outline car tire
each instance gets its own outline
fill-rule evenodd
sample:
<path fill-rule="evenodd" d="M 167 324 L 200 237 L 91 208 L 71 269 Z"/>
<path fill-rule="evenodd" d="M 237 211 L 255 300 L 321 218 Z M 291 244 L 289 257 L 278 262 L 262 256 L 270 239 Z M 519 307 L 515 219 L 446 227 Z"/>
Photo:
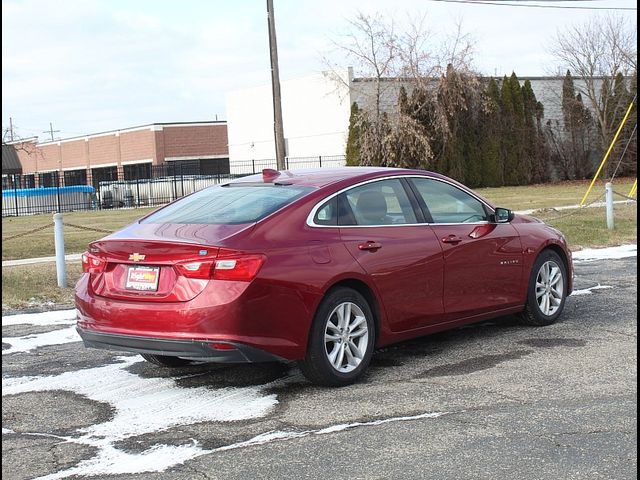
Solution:
<path fill-rule="evenodd" d="M 322 301 L 314 317 L 309 335 L 308 348 L 304 359 L 299 364 L 304 375 L 313 383 L 324 386 L 335 387 L 348 385 L 355 382 L 366 370 L 371 360 L 375 343 L 375 324 L 372 310 L 365 298 L 358 292 L 349 288 L 340 287 L 330 291 Z"/>
<path fill-rule="evenodd" d="M 141 354 L 142 357 L 147 361 L 158 366 L 174 368 L 186 366 L 194 363 L 190 360 L 183 359 L 178 357 L 147 354 Z"/>
<path fill-rule="evenodd" d="M 568 282 L 566 266 L 558 254 L 551 250 L 544 250 L 538 257 L 533 265 L 529 281 L 525 308 L 521 316 L 523 323 L 534 326 L 544 326 L 553 324 L 561 314 L 564 307 L 567 295 Z"/>

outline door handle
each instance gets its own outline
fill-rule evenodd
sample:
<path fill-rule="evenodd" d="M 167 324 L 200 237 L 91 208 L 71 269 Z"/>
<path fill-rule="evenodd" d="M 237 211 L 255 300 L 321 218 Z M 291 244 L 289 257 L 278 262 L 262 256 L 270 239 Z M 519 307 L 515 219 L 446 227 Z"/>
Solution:
<path fill-rule="evenodd" d="M 461 242 L 462 240 L 462 238 L 452 234 L 453 235 L 449 235 L 446 237 L 442 238 L 442 242 L 444 243 L 451 244 L 457 244 Z"/>
<path fill-rule="evenodd" d="M 372 241 L 368 241 L 366 242 L 358 245 L 358 248 L 361 250 L 375 251 L 381 248 L 383 244 L 376 242 Z"/>

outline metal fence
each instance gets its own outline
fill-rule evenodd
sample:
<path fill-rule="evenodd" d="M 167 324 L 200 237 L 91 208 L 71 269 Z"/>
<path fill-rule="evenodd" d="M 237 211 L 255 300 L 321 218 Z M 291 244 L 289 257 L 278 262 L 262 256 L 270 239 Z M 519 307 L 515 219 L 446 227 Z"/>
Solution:
<path fill-rule="evenodd" d="M 206 187 L 260 172 L 266 168 L 277 169 L 275 159 L 230 163 L 213 172 L 210 168 L 204 173 L 199 162 L 169 162 L 161 165 L 141 164 L 88 170 L 82 175 L 71 175 L 59 171 L 22 175 L 3 175 L 2 196 L 2 217 L 40 214 L 44 213 L 143 207 L 162 205 Z M 339 167 L 345 164 L 345 156 L 285 158 L 286 169 Z"/>

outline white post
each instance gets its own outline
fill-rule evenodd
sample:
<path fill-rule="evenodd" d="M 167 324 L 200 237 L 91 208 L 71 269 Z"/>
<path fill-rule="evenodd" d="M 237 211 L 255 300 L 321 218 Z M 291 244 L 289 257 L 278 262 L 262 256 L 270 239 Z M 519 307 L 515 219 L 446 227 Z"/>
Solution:
<path fill-rule="evenodd" d="M 606 214 L 607 227 L 610 231 L 614 229 L 614 219 L 613 196 L 613 187 L 611 182 L 607 182 L 605 186 Z"/>
<path fill-rule="evenodd" d="M 67 282 L 65 260 L 64 242 L 63 223 L 63 217 L 61 213 L 56 213 L 53 215 L 54 225 L 54 240 L 56 261 L 57 283 L 59 287 L 64 288 L 67 286 Z"/>

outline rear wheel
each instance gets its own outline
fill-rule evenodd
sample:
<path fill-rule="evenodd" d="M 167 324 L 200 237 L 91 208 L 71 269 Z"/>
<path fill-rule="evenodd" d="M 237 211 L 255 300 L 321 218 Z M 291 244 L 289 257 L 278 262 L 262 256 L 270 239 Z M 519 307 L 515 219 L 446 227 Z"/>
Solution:
<path fill-rule="evenodd" d="M 341 386 L 353 383 L 363 374 L 370 362 L 375 341 L 375 325 L 371 308 L 363 296 L 356 291 L 348 288 L 337 288 L 329 293 L 321 303 L 316 314 L 311 328 L 306 356 L 300 365 L 305 376 L 314 383 L 326 386 Z"/>
<path fill-rule="evenodd" d="M 141 354 L 142 357 L 149 362 L 159 366 L 168 367 L 180 367 L 184 366 L 189 365 L 194 362 L 184 359 L 178 357 L 147 354 Z"/>
<path fill-rule="evenodd" d="M 557 253 L 550 250 L 545 250 L 539 256 L 533 266 L 528 288 L 527 301 L 522 317 L 523 322 L 530 325 L 539 326 L 549 325 L 555 322 L 563 310 L 567 294 L 567 275 L 564 263 Z"/>

